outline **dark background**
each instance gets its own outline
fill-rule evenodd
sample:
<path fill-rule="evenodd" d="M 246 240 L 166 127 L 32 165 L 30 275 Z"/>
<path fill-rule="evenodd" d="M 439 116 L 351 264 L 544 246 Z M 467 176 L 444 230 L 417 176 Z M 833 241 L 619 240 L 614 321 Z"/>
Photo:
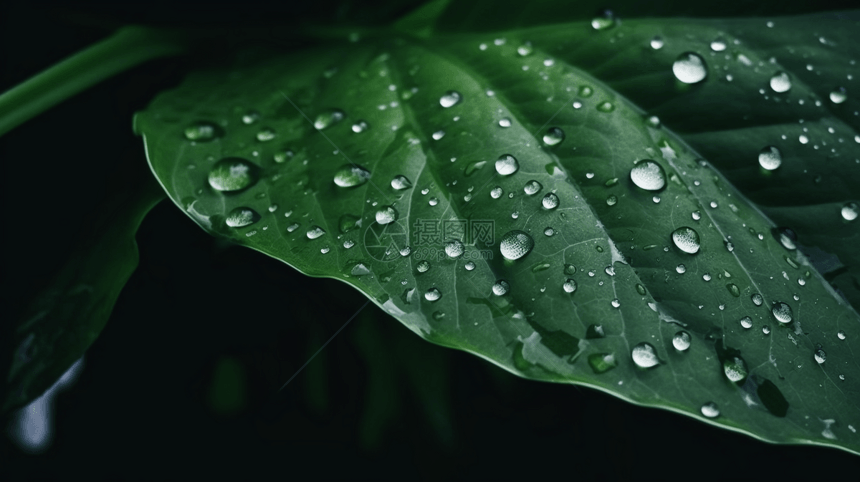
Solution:
<path fill-rule="evenodd" d="M 661 410 L 641 408 L 589 389 L 522 380 L 472 355 L 430 345 L 370 304 L 280 394 L 277 389 L 366 302 L 360 294 L 335 280 L 306 278 L 280 262 L 209 237 L 169 202 L 163 202 L 146 218 L 139 232 L 140 265 L 121 295 L 103 334 L 88 352 L 78 383 L 57 396 L 54 445 L 41 455 L 24 454 L 4 436 L 0 442 L 0 480 L 104 479 L 115 480 L 186 476 L 269 476 L 332 479 L 359 478 L 437 479 L 561 477 L 588 480 L 689 478 L 856 478 L 860 457 L 825 448 L 770 445 Z M 132 173 L 147 175 L 141 140 L 131 133 L 131 115 L 161 90 L 176 85 L 199 58 L 154 61 L 88 90 L 0 138 L 0 189 L 3 205 L 2 324 L 12 324 L 24 301 L 42 288 L 67 256 L 112 186 Z M 383 22 L 409 10 L 409 1 L 354 2 L 324 1 L 267 6 L 244 3 L 239 7 L 182 4 L 41 6 L 6 4 L 0 8 L 0 90 L 4 90 L 107 35 L 115 27 L 134 22 L 220 28 L 234 24 L 294 25 Z M 810 11 L 811 5 L 757 1 L 752 13 Z M 745 7 L 726 4 L 717 7 L 689 6 L 687 13 L 712 15 L 740 13 Z M 679 2 L 664 2 L 644 12 L 657 16 L 682 13 Z M 815 9 L 844 8 L 852 3 L 816 2 Z M 631 16 L 646 7 L 631 6 Z"/>

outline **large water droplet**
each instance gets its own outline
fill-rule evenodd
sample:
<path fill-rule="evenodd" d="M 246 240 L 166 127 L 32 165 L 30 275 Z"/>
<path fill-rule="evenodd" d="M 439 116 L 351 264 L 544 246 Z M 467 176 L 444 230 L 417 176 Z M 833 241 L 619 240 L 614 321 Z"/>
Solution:
<path fill-rule="evenodd" d="M 719 416 L 720 412 L 718 407 L 716 403 L 712 402 L 707 402 L 701 406 L 701 411 L 702 415 L 708 418 L 715 418 Z"/>
<path fill-rule="evenodd" d="M 751 328 L 753 324 L 752 320 L 749 316 L 745 316 L 739 320 L 742 327 L 746 329 L 750 329 Z"/>
<path fill-rule="evenodd" d="M 361 185 L 367 182 L 371 176 L 370 172 L 360 166 L 353 164 L 343 166 L 335 173 L 334 180 L 335 184 L 341 187 L 353 187 Z"/>
<path fill-rule="evenodd" d="M 788 228 L 772 228 L 772 234 L 786 250 L 793 251 L 797 249 L 796 243 L 797 239 L 796 233 L 792 230 Z"/>
<path fill-rule="evenodd" d="M 640 160 L 630 171 L 630 177 L 633 183 L 639 188 L 650 191 L 657 191 L 662 189 L 666 184 L 666 177 L 665 172 L 661 165 L 651 160 Z"/>
<path fill-rule="evenodd" d="M 730 381 L 738 383 L 744 380 L 748 376 L 748 371 L 744 360 L 739 357 L 730 357 L 723 361 L 723 370 L 725 375 Z"/>
<path fill-rule="evenodd" d="M 772 314 L 779 322 L 784 324 L 792 321 L 792 315 L 793 315 L 791 307 L 787 304 L 782 302 L 776 302 L 772 307 Z"/>
<path fill-rule="evenodd" d="M 247 226 L 255 223 L 260 219 L 260 215 L 252 209 L 247 207 L 237 207 L 230 211 L 226 218 L 226 224 L 231 227 L 237 228 Z"/>
<path fill-rule="evenodd" d="M 814 357 L 815 361 L 819 364 L 821 364 L 825 363 L 826 359 L 826 353 L 820 346 L 815 349 L 814 353 Z"/>
<path fill-rule="evenodd" d="M 213 167 L 208 176 L 208 181 L 211 187 L 219 191 L 226 192 L 230 192 L 239 191 L 249 187 L 257 181 L 259 173 L 259 167 L 241 158 L 236 158 L 230 157 L 218 161 Z"/>
<path fill-rule="evenodd" d="M 496 281 L 492 287 L 493 294 L 497 296 L 502 296 L 508 293 L 510 286 L 508 282 L 500 279 Z"/>
<path fill-rule="evenodd" d="M 314 127 L 318 130 L 323 130 L 341 121 L 345 116 L 344 112 L 338 109 L 333 109 L 324 112 L 318 115 L 314 122 Z"/>
<path fill-rule="evenodd" d="M 676 333 L 673 337 L 672 343 L 676 350 L 681 351 L 685 351 L 690 348 L 691 344 L 691 335 L 687 332 L 682 330 Z"/>
<path fill-rule="evenodd" d="M 316 239 L 324 235 L 326 233 L 325 232 L 321 227 L 317 226 L 311 226 L 311 227 L 306 233 L 307 238 L 310 239 Z"/>
<path fill-rule="evenodd" d="M 849 221 L 853 221 L 857 219 L 858 215 L 858 203 L 850 202 L 846 204 L 841 208 L 841 215 L 844 220 Z"/>
<path fill-rule="evenodd" d="M 543 208 L 549 210 L 557 208 L 559 204 L 559 199 L 557 195 L 553 193 L 547 193 L 543 198 L 541 202 Z"/>
<path fill-rule="evenodd" d="M 391 183 L 391 187 L 396 190 L 403 190 L 413 186 L 409 179 L 402 175 L 397 175 L 392 179 Z"/>
<path fill-rule="evenodd" d="M 465 250 L 463 243 L 458 240 L 451 240 L 445 243 L 445 251 L 448 257 L 453 258 L 457 258 L 463 255 Z"/>
<path fill-rule="evenodd" d="M 534 246 L 534 240 L 525 232 L 517 230 L 512 230 L 504 235 L 500 242 L 500 251 L 504 258 L 511 260 L 516 260 L 521 258 L 530 252 Z"/>
<path fill-rule="evenodd" d="M 564 274 L 571 276 L 575 274 L 576 272 L 576 268 L 574 265 L 570 264 L 565 264 L 563 270 Z"/>
<path fill-rule="evenodd" d="M 258 141 L 263 142 L 267 142 L 272 140 L 276 137 L 276 133 L 273 128 L 266 127 L 257 132 L 256 137 Z"/>
<path fill-rule="evenodd" d="M 655 348 L 650 344 L 646 342 L 642 342 L 633 347 L 631 354 L 633 360 L 636 365 L 642 368 L 648 368 L 653 367 L 659 364 L 659 360 L 657 356 Z"/>
<path fill-rule="evenodd" d="M 577 288 L 577 284 L 575 280 L 571 279 L 567 279 L 563 284 L 563 288 L 565 292 L 569 293 L 573 293 Z"/>
<path fill-rule="evenodd" d="M 204 121 L 200 121 L 193 124 L 185 129 L 184 134 L 186 139 L 197 142 L 206 142 L 224 136 L 224 130 L 219 126 L 213 123 Z"/>
<path fill-rule="evenodd" d="M 464 268 L 468 271 L 472 271 L 474 270 L 476 266 L 474 262 L 470 261 L 464 265 Z"/>
<path fill-rule="evenodd" d="M 677 248 L 686 253 L 690 254 L 694 254 L 698 252 L 700 248 L 700 241 L 699 234 L 693 229 L 689 227 L 681 227 L 672 232 L 672 238 L 673 242 Z"/>
<path fill-rule="evenodd" d="M 739 287 L 735 284 L 734 283 L 730 283 L 726 285 L 726 286 L 729 292 L 735 297 L 739 297 L 740 295 L 740 291 Z"/>
<path fill-rule="evenodd" d="M 591 25 L 593 29 L 598 31 L 607 29 L 612 27 L 615 23 L 615 17 L 612 11 L 608 10 L 604 10 L 599 16 L 592 18 Z"/>
<path fill-rule="evenodd" d="M 727 46 L 725 41 L 721 38 L 717 38 L 710 43 L 710 48 L 715 52 L 720 52 L 726 50 Z"/>
<path fill-rule="evenodd" d="M 376 212 L 375 216 L 376 222 L 382 225 L 389 224 L 395 221 L 397 218 L 398 212 L 391 206 L 385 206 Z"/>
<path fill-rule="evenodd" d="M 444 108 L 449 108 L 461 102 L 462 98 L 460 93 L 452 90 L 445 93 L 440 99 L 440 105 Z"/>
<path fill-rule="evenodd" d="M 519 165 L 517 159 L 513 156 L 509 154 L 503 154 L 495 163 L 495 167 L 497 172 L 501 175 L 505 176 L 513 174 L 519 169 Z"/>
<path fill-rule="evenodd" d="M 529 180 L 524 186 L 524 192 L 528 195 L 533 195 L 537 193 L 542 189 L 542 185 L 538 181 L 534 180 Z"/>
<path fill-rule="evenodd" d="M 758 161 L 762 168 L 772 171 L 781 166 L 782 159 L 780 150 L 774 146 L 767 146 L 761 150 L 758 157 Z"/>
<path fill-rule="evenodd" d="M 791 81 L 787 73 L 781 71 L 774 74 L 770 79 L 769 83 L 770 87 L 774 92 L 781 93 L 787 92 L 792 86 Z"/>
<path fill-rule="evenodd" d="M 498 199 L 502 196 L 503 192 L 502 188 L 498 186 L 490 190 L 490 194 L 493 199 Z"/>
<path fill-rule="evenodd" d="M 694 52 L 685 52 L 680 55 L 673 64 L 673 72 L 676 78 L 680 81 L 687 84 L 692 84 L 697 83 L 703 80 L 707 77 L 707 68 L 704 59 Z"/>
<path fill-rule="evenodd" d="M 543 142 L 548 146 L 554 146 L 562 142 L 565 138 L 565 134 L 563 130 L 557 127 L 551 127 L 546 132 L 543 137 Z"/>
<path fill-rule="evenodd" d="M 651 39 L 650 44 L 651 48 L 655 50 L 657 50 L 661 49 L 664 45 L 664 41 L 661 36 L 656 36 Z"/>
<path fill-rule="evenodd" d="M 761 306 L 763 303 L 763 298 L 761 294 L 756 293 L 752 295 L 751 296 L 751 301 L 757 306 Z"/>
<path fill-rule="evenodd" d="M 436 288 L 429 288 L 425 293 L 425 299 L 428 301 L 434 302 L 440 299 L 442 295 L 440 291 Z"/>
<path fill-rule="evenodd" d="M 839 87 L 830 92 L 829 97 L 831 101 L 835 104 L 841 104 L 847 100 L 847 90 L 843 87 Z"/>
<path fill-rule="evenodd" d="M 416 265 L 416 269 L 419 273 L 423 273 L 428 271 L 431 267 L 430 263 L 426 260 L 422 260 Z"/>

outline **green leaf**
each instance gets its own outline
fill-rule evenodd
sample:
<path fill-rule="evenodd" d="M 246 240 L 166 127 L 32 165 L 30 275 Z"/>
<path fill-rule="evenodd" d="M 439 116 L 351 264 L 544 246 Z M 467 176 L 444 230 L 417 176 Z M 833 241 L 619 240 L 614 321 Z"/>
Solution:
<path fill-rule="evenodd" d="M 366 41 L 296 54 L 260 64 L 194 74 L 178 89 L 161 95 L 137 118 L 152 169 L 173 201 L 203 228 L 281 260 L 306 274 L 343 279 L 426 340 L 473 353 L 526 378 L 590 386 L 637 404 L 667 409 L 770 442 L 820 444 L 860 452 L 860 369 L 857 358 L 860 318 L 800 252 L 771 234 L 775 226 L 684 139 L 653 121 L 621 92 L 666 115 L 695 141 L 753 146 L 755 152 L 733 155 L 745 177 L 765 182 L 795 170 L 790 157 L 775 171 L 761 172 L 757 158 L 762 146 L 779 144 L 720 106 L 733 104 L 742 90 L 764 87 L 775 69 L 747 39 L 769 31 L 761 20 L 712 21 L 632 21 L 596 32 L 588 22 L 488 35 Z M 812 17 L 793 20 L 793 56 L 820 42 L 808 32 L 823 31 L 846 60 L 855 44 L 839 19 Z M 708 78 L 698 85 L 681 84 L 672 75 L 673 62 L 685 51 L 699 51 L 709 69 Z M 845 178 L 857 175 L 857 144 L 844 135 L 837 162 Z M 761 104 L 761 116 L 774 123 L 797 121 L 784 100 Z M 732 67 L 734 81 L 723 82 L 723 57 L 743 53 L 753 65 Z M 710 55 L 707 45 L 720 35 L 743 42 L 724 53 Z M 789 95 L 807 99 L 806 107 L 815 107 L 816 93 L 797 83 Z M 856 229 L 857 223 L 830 217 L 839 229 Z M 664 48 L 654 51 L 649 41 L 659 34 Z M 825 235 L 821 249 L 836 250 Z"/>
<path fill-rule="evenodd" d="M 40 396 L 77 360 L 81 357 L 102 331 L 125 284 L 138 265 L 138 250 L 134 237 L 141 222 L 150 209 L 165 197 L 157 182 L 133 169 L 122 179 L 116 179 L 116 188 L 100 211 L 94 214 L 76 211 L 72 205 L 65 215 L 79 216 L 80 222 L 89 225 L 69 260 L 19 317 L 13 333 L 11 359 L 2 361 L 8 369 L 4 388 L 2 411 L 6 413 L 23 406 Z"/>

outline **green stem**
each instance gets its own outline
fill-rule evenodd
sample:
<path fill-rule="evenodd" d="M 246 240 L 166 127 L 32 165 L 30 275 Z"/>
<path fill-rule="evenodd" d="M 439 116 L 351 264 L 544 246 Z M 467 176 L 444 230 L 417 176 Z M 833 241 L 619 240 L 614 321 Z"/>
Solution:
<path fill-rule="evenodd" d="M 64 60 L 0 95 L 0 136 L 64 100 L 114 75 L 152 59 L 180 54 L 186 50 L 186 44 L 180 37 L 155 30 L 134 26 L 122 28 L 110 37 Z"/>

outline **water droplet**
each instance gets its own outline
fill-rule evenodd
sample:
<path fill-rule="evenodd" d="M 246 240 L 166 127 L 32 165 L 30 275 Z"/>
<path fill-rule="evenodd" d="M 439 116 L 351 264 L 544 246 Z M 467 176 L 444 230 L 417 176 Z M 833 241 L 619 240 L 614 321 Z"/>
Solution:
<path fill-rule="evenodd" d="M 611 300 L 611 306 L 614 308 L 619 308 L 621 303 L 620 304 L 620 300 L 616 299 L 612 299 L 614 300 Z"/>
<path fill-rule="evenodd" d="M 651 39 L 650 44 L 651 48 L 655 50 L 657 50 L 661 49 L 664 45 L 664 41 L 660 36 L 656 36 Z"/>
<path fill-rule="evenodd" d="M 710 43 L 710 49 L 716 52 L 720 52 L 726 50 L 727 46 L 725 42 L 722 38 L 717 38 Z"/>
<path fill-rule="evenodd" d="M 846 333 L 842 330 L 841 330 L 837 332 L 837 337 L 841 340 L 845 340 L 846 338 Z"/>
<path fill-rule="evenodd" d="M 825 363 L 826 359 L 826 353 L 821 347 L 817 347 L 814 352 L 814 358 L 815 360 L 819 365 Z"/>
<path fill-rule="evenodd" d="M 769 83 L 770 87 L 773 91 L 778 93 L 782 93 L 786 92 L 791 89 L 792 84 L 790 79 L 787 73 L 781 71 L 774 74 L 770 79 Z"/>
<path fill-rule="evenodd" d="M 839 87 L 830 92 L 829 97 L 832 103 L 837 104 L 841 104 L 847 100 L 847 90 L 843 87 Z"/>
<path fill-rule="evenodd" d="M 673 72 L 676 78 L 680 81 L 687 84 L 692 84 L 700 82 L 707 77 L 707 68 L 704 59 L 694 52 L 685 52 L 677 58 L 673 65 Z"/>
<path fill-rule="evenodd" d="M 524 186 L 524 192 L 528 195 L 533 195 L 537 193 L 542 189 L 542 185 L 538 181 L 534 180 L 529 180 Z"/>
<path fill-rule="evenodd" d="M 647 292 L 644 286 L 640 284 L 636 283 L 635 288 L 638 294 L 643 296 L 646 295 Z"/>
<path fill-rule="evenodd" d="M 391 183 L 391 187 L 396 190 L 403 190 L 412 187 L 412 184 L 409 179 L 402 175 L 397 175 L 392 179 Z"/>
<path fill-rule="evenodd" d="M 578 94 L 582 97 L 587 98 L 593 95 L 593 90 L 591 87 L 587 86 L 581 86 L 578 91 Z"/>
<path fill-rule="evenodd" d="M 361 133 L 369 129 L 369 125 L 366 121 L 362 120 L 360 120 L 353 124 L 351 128 L 354 133 Z"/>
<path fill-rule="evenodd" d="M 686 268 L 684 264 L 679 264 L 676 268 L 676 272 L 679 274 L 683 274 L 686 272 Z"/>
<path fill-rule="evenodd" d="M 844 220 L 849 221 L 853 221 L 857 219 L 858 215 L 858 204 L 853 202 L 849 202 L 842 207 L 841 211 L 841 215 Z"/>
<path fill-rule="evenodd" d="M 440 291 L 436 288 L 431 288 L 426 291 L 424 296 L 427 301 L 435 302 L 436 301 L 440 299 L 442 295 Z"/>
<path fill-rule="evenodd" d="M 752 302 L 757 306 L 761 306 L 763 303 L 763 298 L 761 294 L 756 293 L 751 296 L 751 298 Z"/>
<path fill-rule="evenodd" d="M 463 243 L 458 240 L 451 240 L 445 243 L 445 251 L 448 257 L 453 258 L 457 258 L 463 255 L 465 250 Z"/>
<path fill-rule="evenodd" d="M 343 111 L 337 109 L 333 109 L 324 112 L 318 115 L 314 122 L 314 127 L 318 130 L 323 130 L 339 122 L 343 119 L 345 115 Z"/>
<path fill-rule="evenodd" d="M 601 112 L 608 113 L 614 111 L 615 107 L 616 106 L 612 103 L 608 101 L 604 101 L 604 102 L 598 104 L 596 108 L 597 110 Z"/>
<path fill-rule="evenodd" d="M 371 274 L 372 272 L 367 266 L 360 262 L 354 264 L 351 269 L 350 274 L 354 276 L 363 276 Z"/>
<path fill-rule="evenodd" d="M 772 234 L 786 250 L 793 251 L 797 249 L 796 243 L 797 237 L 796 233 L 792 230 L 788 228 L 772 228 Z M 786 258 L 790 264 L 793 262 L 790 258 Z"/>
<path fill-rule="evenodd" d="M 469 261 L 464 266 L 467 271 L 471 271 L 475 269 L 476 266 L 474 262 Z"/>
<path fill-rule="evenodd" d="M 469 163 L 466 167 L 464 171 L 464 176 L 471 176 L 473 173 L 482 168 L 486 165 L 487 161 L 474 161 Z"/>
<path fill-rule="evenodd" d="M 259 174 L 259 167 L 241 158 L 228 157 L 217 162 L 209 173 L 208 178 L 209 185 L 216 190 L 224 192 L 230 192 L 239 191 L 249 187 L 257 181 Z"/>
<path fill-rule="evenodd" d="M 766 335 L 770 334 L 771 329 L 767 326 L 763 326 L 762 329 L 762 333 Z"/>
<path fill-rule="evenodd" d="M 767 170 L 775 170 L 782 164 L 781 152 L 774 146 L 767 146 L 760 151 L 758 158 L 759 163 L 761 167 Z"/>
<path fill-rule="evenodd" d="M 735 297 L 739 297 L 740 295 L 740 290 L 737 285 L 734 284 L 734 283 L 730 283 L 726 285 L 726 286 L 729 292 Z"/>
<path fill-rule="evenodd" d="M 257 212 L 250 208 L 244 207 L 237 207 L 230 211 L 226 218 L 226 224 L 231 227 L 235 228 L 248 226 L 256 222 L 260 219 L 260 215 Z"/>
<path fill-rule="evenodd" d="M 397 211 L 391 206 L 385 206 L 376 212 L 375 217 L 377 223 L 382 225 L 389 224 L 393 222 L 397 219 L 398 215 Z"/>
<path fill-rule="evenodd" d="M 645 120 L 646 120 L 647 125 L 648 125 L 653 128 L 658 128 L 661 126 L 661 122 L 659 118 L 659 117 L 653 115 L 651 116 L 647 116 Z"/>
<path fill-rule="evenodd" d="M 506 117 L 499 120 L 498 125 L 501 127 L 506 128 L 511 126 L 512 124 L 511 119 Z"/>
<path fill-rule="evenodd" d="M 502 296 L 508 293 L 510 286 L 508 282 L 504 280 L 497 280 L 492 287 L 493 294 L 497 296 Z"/>
<path fill-rule="evenodd" d="M 745 316 L 739 320 L 742 327 L 746 329 L 750 329 L 751 328 L 753 324 L 752 320 L 749 316 Z"/>
<path fill-rule="evenodd" d="M 495 167 L 497 172 L 501 175 L 505 176 L 513 174 L 519 169 L 519 164 L 516 158 L 509 154 L 503 154 L 495 163 Z"/>
<path fill-rule="evenodd" d="M 334 183 L 341 187 L 352 187 L 359 186 L 367 182 L 371 176 L 370 172 L 360 166 L 353 164 L 343 166 L 334 174 Z"/>
<path fill-rule="evenodd" d="M 407 246 L 405 246 L 399 250 L 399 255 L 400 253 L 401 257 L 406 257 L 410 255 L 411 251 L 411 247 Z"/>
<path fill-rule="evenodd" d="M 287 231 L 287 232 L 291 233 L 297 229 L 300 225 L 299 223 L 293 223 L 286 227 Z"/>
<path fill-rule="evenodd" d="M 630 177 L 633 183 L 639 188 L 650 191 L 657 191 L 663 189 L 666 184 L 666 177 L 664 169 L 657 163 L 651 160 L 640 160 L 630 171 Z"/>
<path fill-rule="evenodd" d="M 276 163 L 283 163 L 294 156 L 294 152 L 288 149 L 277 153 L 273 156 Z"/>
<path fill-rule="evenodd" d="M 547 193 L 543 198 L 541 202 L 543 208 L 549 210 L 557 208 L 559 204 L 559 199 L 556 194 L 552 193 Z"/>
<path fill-rule="evenodd" d="M 565 134 L 563 130 L 557 127 L 551 127 L 546 132 L 543 137 L 543 142 L 548 146 L 554 146 L 562 142 L 565 138 Z"/>
<path fill-rule="evenodd" d="M 650 343 L 642 342 L 633 347 L 631 355 L 633 360 L 636 365 L 642 368 L 648 368 L 653 367 L 659 364 L 659 360 L 655 349 Z"/>
<path fill-rule="evenodd" d="M 500 252 L 505 259 L 512 260 L 516 260 L 521 258 L 530 252 L 534 246 L 534 240 L 525 232 L 517 230 L 512 230 L 504 235 L 500 242 Z"/>
<path fill-rule="evenodd" d="M 349 249 L 352 248 L 355 244 L 355 242 L 351 240 L 346 240 L 343 242 L 343 246 L 345 249 Z"/>
<path fill-rule="evenodd" d="M 567 279 L 563 284 L 563 288 L 565 292 L 569 293 L 573 293 L 577 288 L 577 284 L 575 280 L 571 279 Z"/>
<path fill-rule="evenodd" d="M 266 127 L 257 132 L 256 137 L 258 141 L 262 142 L 266 142 L 271 140 L 276 137 L 276 132 L 272 128 Z"/>
<path fill-rule="evenodd" d="M 617 197 L 614 195 L 609 195 L 606 200 L 606 204 L 609 206 L 614 206 L 618 201 Z"/>
<path fill-rule="evenodd" d="M 219 126 L 210 122 L 201 121 L 193 124 L 184 130 L 184 135 L 187 140 L 198 142 L 205 142 L 213 140 L 224 136 L 224 130 Z"/>
<path fill-rule="evenodd" d="M 591 25 L 593 29 L 598 31 L 603 30 L 610 28 L 615 25 L 615 18 L 613 12 L 609 10 L 606 10 L 600 14 L 602 15 L 592 18 Z"/>
<path fill-rule="evenodd" d="M 703 276 L 703 280 L 706 281 L 706 282 L 711 280 L 712 278 L 710 274 L 709 273 L 705 273 Z"/>
<path fill-rule="evenodd" d="M 554 235 L 555 233 L 554 229 L 551 227 L 547 227 L 544 231 L 545 236 L 547 236 L 549 237 Z"/>
<path fill-rule="evenodd" d="M 460 93 L 452 90 L 445 93 L 440 99 L 440 105 L 444 108 L 449 108 L 461 102 L 462 98 Z"/>
<path fill-rule="evenodd" d="M 502 196 L 503 192 L 502 188 L 498 186 L 497 186 L 491 190 L 490 194 L 493 199 L 498 199 Z"/>
<path fill-rule="evenodd" d="M 251 110 L 242 116 L 242 122 L 247 125 L 253 124 L 259 120 L 261 116 L 259 112 L 255 110 Z"/>
<path fill-rule="evenodd" d="M 442 139 L 445 135 L 445 132 L 441 130 L 434 132 L 432 135 L 433 140 L 438 140 Z"/>
<path fill-rule="evenodd" d="M 723 361 L 723 370 L 726 377 L 731 381 L 737 383 L 746 379 L 748 372 L 745 362 L 741 357 L 730 357 Z"/>
<path fill-rule="evenodd" d="M 425 260 L 422 260 L 416 265 L 416 269 L 419 273 L 423 273 L 428 271 L 429 270 L 431 266 L 429 262 Z"/>
<path fill-rule="evenodd" d="M 428 204 L 431 206 L 436 206 L 439 202 L 438 198 L 434 197 L 432 197 L 428 199 Z"/>
<path fill-rule="evenodd" d="M 774 316 L 779 322 L 784 324 L 792 321 L 792 311 L 791 307 L 787 304 L 782 302 L 775 302 L 772 308 L 772 312 Z"/>
<path fill-rule="evenodd" d="M 306 233 L 307 238 L 312 240 L 320 237 L 324 235 L 326 233 L 325 232 L 321 227 L 317 226 L 312 226 Z"/>
<path fill-rule="evenodd" d="M 565 264 L 563 270 L 564 274 L 570 276 L 574 275 L 576 272 L 576 268 L 574 265 L 570 264 Z"/>
<path fill-rule="evenodd" d="M 699 234 L 693 229 L 689 227 L 681 227 L 672 232 L 672 238 L 673 242 L 677 248 L 686 253 L 691 254 L 697 253 L 700 249 L 700 241 Z"/>
<path fill-rule="evenodd" d="M 673 337 L 672 343 L 676 350 L 681 351 L 685 351 L 690 348 L 691 344 L 691 335 L 687 332 L 682 330 L 676 333 Z"/>
<path fill-rule="evenodd" d="M 525 56 L 529 55 L 533 52 L 533 48 L 530 42 L 525 42 L 525 43 L 517 48 L 517 53 L 521 56 Z"/>
<path fill-rule="evenodd" d="M 707 402 L 701 406 L 701 411 L 702 415 L 708 418 L 715 418 L 719 416 L 720 412 L 718 407 L 716 403 L 712 402 Z"/>
<path fill-rule="evenodd" d="M 609 353 L 595 353 L 588 356 L 588 362 L 590 366 L 595 374 L 602 374 L 616 367 L 617 363 L 614 355 Z"/>

